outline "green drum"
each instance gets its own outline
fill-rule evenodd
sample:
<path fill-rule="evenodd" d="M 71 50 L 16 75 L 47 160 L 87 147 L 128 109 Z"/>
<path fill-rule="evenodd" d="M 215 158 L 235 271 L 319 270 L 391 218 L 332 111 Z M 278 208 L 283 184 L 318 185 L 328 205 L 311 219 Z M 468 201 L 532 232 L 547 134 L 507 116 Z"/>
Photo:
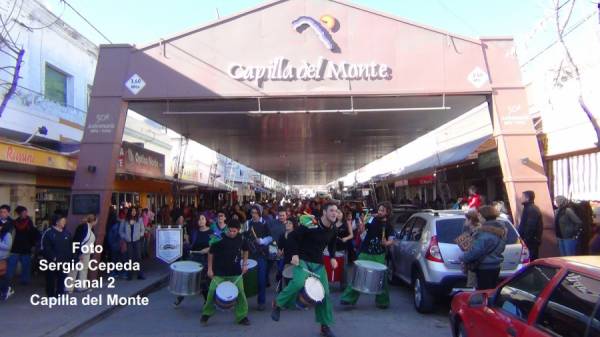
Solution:
<path fill-rule="evenodd" d="M 248 259 L 248 268 L 247 273 L 243 275 L 244 291 L 247 298 L 255 296 L 258 294 L 258 273 L 257 262 L 256 260 Z"/>

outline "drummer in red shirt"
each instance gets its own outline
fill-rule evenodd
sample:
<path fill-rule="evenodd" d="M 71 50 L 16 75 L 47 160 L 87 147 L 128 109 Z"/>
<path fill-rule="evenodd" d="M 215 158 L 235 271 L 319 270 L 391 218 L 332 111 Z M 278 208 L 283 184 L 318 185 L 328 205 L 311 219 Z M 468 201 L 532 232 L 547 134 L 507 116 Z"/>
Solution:
<path fill-rule="evenodd" d="M 237 286 L 238 292 L 237 302 L 234 309 L 237 323 L 243 325 L 251 325 L 247 317 L 248 311 L 248 305 L 243 286 L 243 279 L 241 276 L 247 271 L 248 253 L 248 244 L 241 235 L 239 235 L 241 225 L 238 220 L 232 219 L 228 224 L 228 229 L 227 233 L 223 235 L 222 239 L 210 246 L 208 260 L 208 269 L 207 276 L 213 279 L 210 284 L 207 298 L 202 313 L 201 322 L 206 325 L 210 317 L 215 314 L 216 309 L 214 303 L 215 293 L 219 284 L 225 281 L 233 282 Z"/>
<path fill-rule="evenodd" d="M 470 186 L 468 191 L 469 195 L 468 201 L 468 209 L 473 209 L 478 210 L 481 205 L 482 201 L 481 202 L 481 197 L 478 193 L 477 188 L 476 186 Z"/>

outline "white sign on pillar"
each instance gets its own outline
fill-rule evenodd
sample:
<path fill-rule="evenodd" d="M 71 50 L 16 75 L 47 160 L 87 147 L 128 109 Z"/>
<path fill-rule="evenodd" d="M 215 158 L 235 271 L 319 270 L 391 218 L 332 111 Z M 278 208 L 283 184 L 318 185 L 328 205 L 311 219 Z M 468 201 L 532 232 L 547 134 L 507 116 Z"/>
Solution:
<path fill-rule="evenodd" d="M 171 263 L 175 261 L 181 257 L 183 252 L 183 230 L 181 227 L 169 228 L 162 228 L 158 227 L 156 231 L 156 257 L 163 261 L 167 263 Z"/>
<path fill-rule="evenodd" d="M 135 95 L 137 95 L 145 86 L 145 82 L 138 74 L 134 74 L 129 78 L 125 84 L 125 85 L 129 90 L 129 91 Z"/>

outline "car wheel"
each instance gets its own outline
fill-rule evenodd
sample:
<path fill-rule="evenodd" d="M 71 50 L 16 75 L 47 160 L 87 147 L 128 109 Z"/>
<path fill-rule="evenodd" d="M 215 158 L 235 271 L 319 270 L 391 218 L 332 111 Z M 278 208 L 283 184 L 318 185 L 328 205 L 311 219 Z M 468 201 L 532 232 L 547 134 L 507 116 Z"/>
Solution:
<path fill-rule="evenodd" d="M 421 313 L 429 313 L 433 311 L 434 305 L 434 298 L 430 291 L 427 287 L 424 278 L 420 272 L 414 277 L 413 283 L 414 301 L 414 305 L 416 310 Z"/>
<path fill-rule="evenodd" d="M 468 337 L 465 330 L 464 326 L 465 325 L 461 322 L 458 323 L 457 332 L 457 337 Z"/>
<path fill-rule="evenodd" d="M 387 262 L 387 266 L 388 270 L 387 271 L 387 275 L 388 283 L 391 285 L 397 285 L 401 284 L 399 279 L 395 274 L 393 261 L 391 257 L 388 257 Z"/>

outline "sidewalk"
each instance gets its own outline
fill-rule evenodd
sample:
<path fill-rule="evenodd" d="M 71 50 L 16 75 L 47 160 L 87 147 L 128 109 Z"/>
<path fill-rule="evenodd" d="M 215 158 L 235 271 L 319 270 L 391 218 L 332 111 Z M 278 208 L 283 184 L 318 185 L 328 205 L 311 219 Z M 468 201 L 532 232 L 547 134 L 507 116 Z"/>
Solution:
<path fill-rule="evenodd" d="M 84 326 L 88 325 L 114 310 L 117 306 L 109 306 L 105 303 L 101 306 L 56 306 L 50 309 L 46 306 L 32 306 L 29 298 L 33 294 L 45 295 L 45 279 L 43 273 L 41 273 L 32 279 L 32 284 L 26 287 L 17 285 L 15 294 L 6 301 L 0 303 L 0 336 L 5 337 L 54 337 L 69 336 Z M 162 286 L 168 278 L 168 265 L 155 259 L 146 259 L 144 263 L 146 280 L 117 280 L 115 289 L 106 289 L 106 278 L 103 289 L 97 289 L 84 294 L 74 293 L 74 296 L 80 299 L 88 294 L 117 294 L 121 296 L 135 296 L 139 294 L 146 294 Z"/>

